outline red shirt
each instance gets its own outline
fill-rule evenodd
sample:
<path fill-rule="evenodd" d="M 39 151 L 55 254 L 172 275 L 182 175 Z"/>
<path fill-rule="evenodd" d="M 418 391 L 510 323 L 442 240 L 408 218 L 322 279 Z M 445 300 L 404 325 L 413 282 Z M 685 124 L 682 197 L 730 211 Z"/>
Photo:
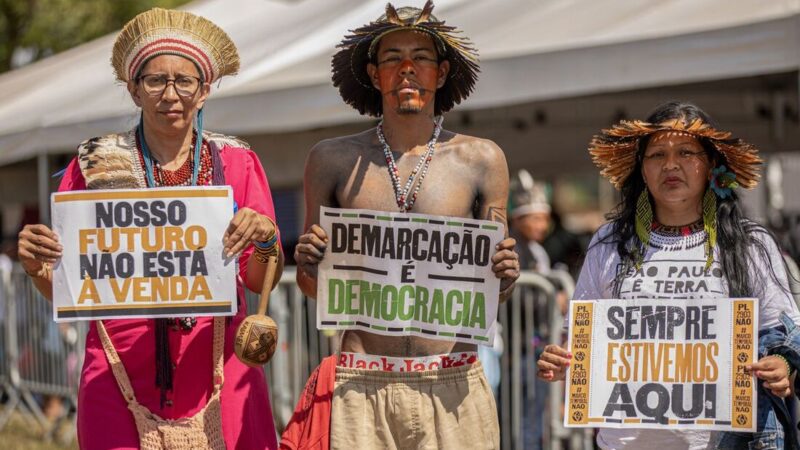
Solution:
<path fill-rule="evenodd" d="M 150 319 L 108 320 L 104 323 L 113 344 L 119 354 L 134 390 L 137 401 L 162 418 L 175 419 L 192 415 L 205 406 L 212 391 L 212 344 L 213 318 L 197 318 L 197 325 L 190 331 L 169 329 L 170 354 L 173 361 L 173 388 L 163 409 L 160 404 L 160 389 L 156 386 L 155 343 L 155 321 Z M 226 328 L 224 359 L 224 382 L 221 399 L 223 435 L 228 449 L 276 449 L 277 441 L 265 378 L 262 370 L 245 366 L 233 354 L 234 331 L 246 315 L 241 278 L 245 276 L 248 262 L 253 250 L 250 245 L 240 257 L 240 280 L 237 287 L 240 300 L 238 312 Z M 78 435 L 80 448 L 84 450 L 122 448 L 139 449 L 139 439 L 133 418 L 114 378 L 103 350 L 96 326 L 92 322 L 86 340 L 86 348 L 78 398 Z M 275 220 L 274 208 L 266 176 L 258 158 L 251 150 L 226 146 L 220 151 L 226 182 L 232 187 L 234 199 L 240 208 L 248 207 Z M 75 158 L 68 166 L 58 191 L 86 190 L 86 183 Z"/>

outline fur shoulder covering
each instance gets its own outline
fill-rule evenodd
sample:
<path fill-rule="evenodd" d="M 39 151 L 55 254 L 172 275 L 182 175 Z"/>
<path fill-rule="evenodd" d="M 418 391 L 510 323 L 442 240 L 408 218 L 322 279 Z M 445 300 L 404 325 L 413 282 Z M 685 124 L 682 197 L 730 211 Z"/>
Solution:
<path fill-rule="evenodd" d="M 87 184 L 88 189 L 113 189 L 142 188 L 146 187 L 145 176 L 139 160 L 134 127 L 130 132 L 113 134 L 93 138 L 83 142 L 78 147 L 80 168 Z M 249 149 L 249 144 L 238 138 L 208 131 L 204 131 L 202 137 L 219 151 L 226 146 Z"/>
<path fill-rule="evenodd" d="M 80 167 L 88 189 L 106 189 L 137 188 L 144 187 L 144 176 L 140 164 L 135 163 L 137 155 L 135 140 L 135 136 L 132 131 L 126 133 L 112 134 L 100 137 L 96 137 L 85 141 L 78 146 L 78 155 Z"/>

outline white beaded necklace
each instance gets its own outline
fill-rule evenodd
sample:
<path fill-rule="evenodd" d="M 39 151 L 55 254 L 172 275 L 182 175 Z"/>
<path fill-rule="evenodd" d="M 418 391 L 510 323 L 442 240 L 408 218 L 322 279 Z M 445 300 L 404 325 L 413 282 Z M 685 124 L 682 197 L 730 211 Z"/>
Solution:
<path fill-rule="evenodd" d="M 392 184 L 395 194 L 397 204 L 401 212 L 407 212 L 411 210 L 416 200 L 424 178 L 428 170 L 441 129 L 442 116 L 438 116 L 434 121 L 434 128 L 432 137 L 427 144 L 427 151 L 422 156 L 409 176 L 405 187 L 401 189 L 398 169 L 390 147 L 385 138 L 383 131 L 383 120 L 381 120 L 376 129 L 378 139 L 382 146 Z M 419 178 L 412 192 L 413 183 L 415 178 L 419 172 Z"/>

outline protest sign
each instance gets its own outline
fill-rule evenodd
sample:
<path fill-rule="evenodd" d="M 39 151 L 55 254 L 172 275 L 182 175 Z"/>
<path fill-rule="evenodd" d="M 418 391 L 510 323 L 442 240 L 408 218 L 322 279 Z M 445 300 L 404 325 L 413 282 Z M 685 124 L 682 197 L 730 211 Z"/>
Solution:
<path fill-rule="evenodd" d="M 135 190 L 104 190 L 54 193 L 51 199 L 53 227 L 64 247 L 60 261 L 55 265 L 53 274 L 54 292 L 53 307 L 55 321 L 93 320 L 97 319 L 205 316 L 232 315 L 237 311 L 235 258 L 224 258 L 222 238 L 233 213 L 232 190 L 228 187 L 190 187 Z"/>
<path fill-rule="evenodd" d="M 410 335 L 491 345 L 495 334 L 500 281 L 491 270 L 495 247 L 504 237 L 504 226 L 495 222 L 416 214 L 326 208 L 321 207 L 320 224 L 330 238 L 318 274 L 317 307 L 317 325 L 319 329 L 363 329 L 386 335 Z"/>
<path fill-rule="evenodd" d="M 665 302 L 661 299 L 573 301 L 570 306 L 568 350 L 574 355 L 567 374 L 565 426 L 577 427 L 652 428 L 674 428 L 753 432 L 756 426 L 756 379 L 744 370 L 746 365 L 755 362 L 757 355 L 758 321 L 758 299 L 716 299 Z"/>

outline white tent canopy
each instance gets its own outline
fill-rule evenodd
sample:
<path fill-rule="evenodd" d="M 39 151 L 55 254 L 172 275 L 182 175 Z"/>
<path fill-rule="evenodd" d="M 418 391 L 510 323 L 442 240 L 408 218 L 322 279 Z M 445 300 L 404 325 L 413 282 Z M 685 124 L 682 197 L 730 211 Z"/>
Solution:
<path fill-rule="evenodd" d="M 800 0 L 669 0 L 437 0 L 434 14 L 465 31 L 480 51 L 482 73 L 475 93 L 459 108 L 476 109 L 587 94 L 790 71 L 800 69 Z M 308 129 L 360 120 L 356 112 L 342 102 L 330 81 L 330 58 L 344 33 L 381 15 L 386 0 L 200 0 L 187 5 L 186 9 L 211 19 L 229 33 L 241 51 L 243 69 L 237 77 L 223 80 L 206 107 L 208 127 L 221 132 L 250 135 Z M 114 82 L 109 62 L 114 36 L 108 36 L 0 76 L 0 165 L 44 154 L 69 152 L 85 138 L 133 127 L 136 111 L 124 87 Z M 400 1 L 396 3 L 421 5 L 423 0 Z"/>

